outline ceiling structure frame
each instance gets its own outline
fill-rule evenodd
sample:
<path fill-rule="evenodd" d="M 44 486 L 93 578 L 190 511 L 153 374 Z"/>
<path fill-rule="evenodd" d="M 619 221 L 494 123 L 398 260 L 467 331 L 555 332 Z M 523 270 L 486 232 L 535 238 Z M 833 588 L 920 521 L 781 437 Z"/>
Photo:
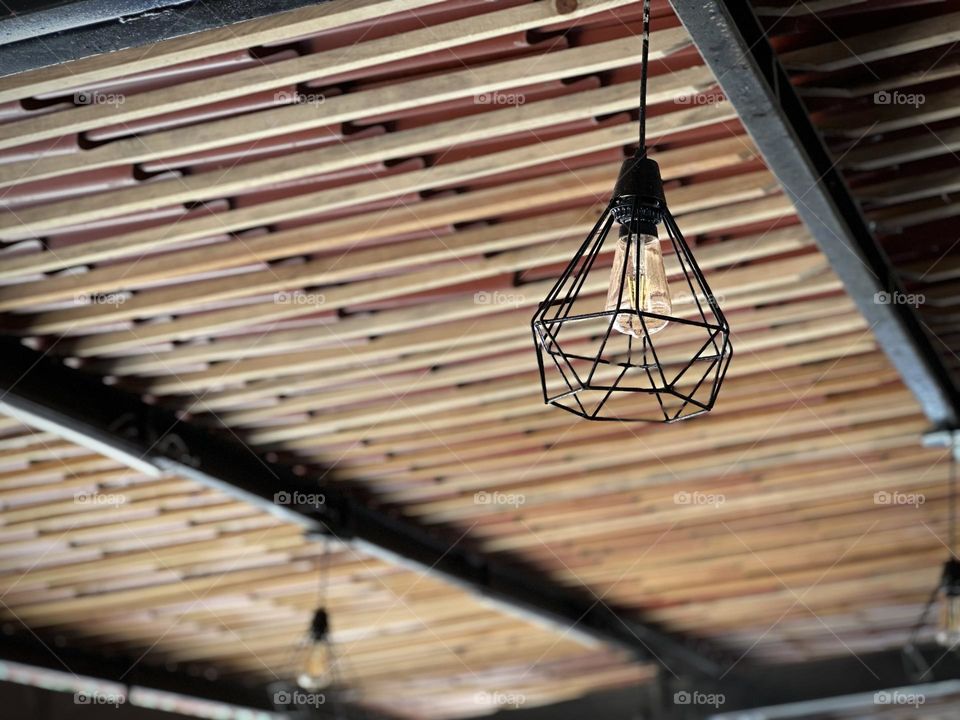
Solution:
<path fill-rule="evenodd" d="M 418 572 L 434 574 L 509 613 L 562 632 L 574 625 L 585 643 L 601 642 L 627 648 L 643 661 L 660 658 L 685 681 L 697 677 L 705 684 L 723 673 L 723 655 L 708 644 L 696 645 L 653 624 L 639 623 L 592 600 L 544 583 L 541 575 L 494 560 L 457 542 L 451 550 L 449 527 L 423 524 L 368 505 L 368 497 L 340 490 L 276 463 L 215 431 L 100 383 L 11 342 L 1 348 L 10 362 L 1 382 L 8 394 L 0 401 L 12 415 L 119 459 L 146 472 L 169 473 L 186 476 L 306 528 L 310 533 L 341 538 L 361 551 Z M 784 134 L 759 132 L 758 143 L 775 171 L 803 217 L 816 230 L 817 214 L 828 218 L 813 234 L 860 306 L 864 292 L 893 291 L 900 286 L 887 264 L 863 242 L 864 220 L 844 199 L 844 185 L 807 156 L 807 167 L 793 175 L 791 169 L 809 149 L 806 131 L 786 128 L 791 135 L 790 147 L 782 148 Z M 957 419 L 956 393 L 947 385 L 937 357 L 924 346 L 925 337 L 908 306 L 875 306 L 863 312 L 876 327 L 882 346 L 900 348 L 890 354 L 897 367 L 919 369 L 918 376 L 905 377 L 933 424 L 939 427 L 951 426 Z M 742 98 L 781 102 L 793 91 L 781 77 L 765 87 L 761 71 L 753 88 L 743 91 Z M 311 492 L 320 488 L 328 497 L 323 507 L 289 507 L 272 502 L 274 492 Z M 813 203 L 804 182 L 826 178 L 826 196 Z M 790 702 L 789 693 L 773 694 L 768 686 L 762 696 L 766 703 Z M 857 256 L 839 239 L 850 234 L 857 240 Z M 67 398 L 55 389 L 66 385 L 78 390 Z M 676 0 L 677 12 L 684 20 L 683 7 L 697 4 Z M 738 106 L 751 133 L 750 113 Z M 154 379 L 158 386 L 174 382 L 160 375 Z M 754 63 L 767 63 L 759 46 Z M 726 89 L 736 106 L 737 87 Z M 711 65 L 723 84 L 726 73 Z M 709 63 L 710 48 L 700 48 Z M 844 257 L 851 267 L 840 268 Z M 99 361 L 111 364 L 109 354 Z M 729 680 L 742 681 L 736 673 Z M 750 35 L 742 29 L 741 40 Z"/>

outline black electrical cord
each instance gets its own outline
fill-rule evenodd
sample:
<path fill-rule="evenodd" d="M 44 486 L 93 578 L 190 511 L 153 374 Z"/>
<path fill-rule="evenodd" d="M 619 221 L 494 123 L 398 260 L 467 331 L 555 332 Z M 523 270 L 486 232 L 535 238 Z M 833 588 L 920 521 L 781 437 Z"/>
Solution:
<path fill-rule="evenodd" d="M 952 432 L 950 450 L 951 462 L 949 479 L 948 522 L 948 537 L 949 549 L 952 557 L 956 558 L 957 540 L 957 466 Z"/>
<path fill-rule="evenodd" d="M 640 157 L 646 156 L 646 135 L 645 131 L 648 64 L 649 45 L 650 5 L 650 0 L 644 0 L 643 13 L 642 58 L 639 118 L 639 143 L 636 155 Z"/>

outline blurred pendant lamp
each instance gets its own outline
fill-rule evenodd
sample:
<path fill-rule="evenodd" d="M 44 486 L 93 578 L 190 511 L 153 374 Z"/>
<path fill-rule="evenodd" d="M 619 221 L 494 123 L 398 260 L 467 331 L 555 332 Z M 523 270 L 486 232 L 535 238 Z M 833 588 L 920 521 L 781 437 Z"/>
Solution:
<path fill-rule="evenodd" d="M 315 611 L 308 634 L 301 653 L 300 672 L 297 678 L 297 684 L 305 690 L 312 691 L 324 690 L 333 683 L 332 671 L 333 665 L 333 654 L 328 635 L 329 627 L 326 609 L 321 607 Z"/>
<path fill-rule="evenodd" d="M 951 432 L 949 489 L 948 500 L 948 545 L 950 556 L 944 563 L 939 582 L 932 592 L 920 616 L 914 626 L 903 652 L 905 661 L 909 665 L 908 669 L 917 680 L 930 681 L 929 674 L 932 668 L 927 664 L 917 647 L 919 636 L 927 625 L 928 618 L 935 605 L 938 606 L 938 623 L 935 638 L 936 643 L 948 651 L 956 651 L 960 645 L 960 562 L 957 557 L 957 465 L 954 445 L 956 441 L 954 433 Z"/>
<path fill-rule="evenodd" d="M 960 643 L 960 562 L 957 558 L 957 481 L 955 448 L 951 442 L 951 458 L 949 496 L 949 511 L 948 539 L 950 556 L 945 563 L 937 593 L 937 599 L 940 605 L 939 625 L 935 640 L 939 645 L 952 649 Z"/>
<path fill-rule="evenodd" d="M 295 666 L 299 669 L 296 679 L 298 686 L 307 691 L 321 691 L 338 685 L 338 663 L 334 648 L 330 639 L 330 628 L 327 603 L 328 569 L 330 559 L 329 538 L 325 538 L 320 567 L 320 576 L 317 608 L 314 612 L 309 628 L 298 648 Z"/>
<path fill-rule="evenodd" d="M 537 355 L 544 401 L 590 420 L 674 422 L 712 410 L 732 355 L 728 323 L 667 206 L 658 164 L 647 156 L 645 131 L 650 2 L 644 3 L 638 149 L 623 163 L 610 202 L 535 314 L 531 323 Z M 667 269 L 657 227 L 662 225 L 673 261 Z M 613 249 L 612 268 L 596 267 L 599 255 Z"/>

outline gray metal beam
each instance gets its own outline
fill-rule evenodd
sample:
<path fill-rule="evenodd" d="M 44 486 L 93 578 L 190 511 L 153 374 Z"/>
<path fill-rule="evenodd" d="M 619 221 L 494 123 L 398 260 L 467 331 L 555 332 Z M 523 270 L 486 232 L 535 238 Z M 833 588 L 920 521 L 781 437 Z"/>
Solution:
<path fill-rule="evenodd" d="M 671 0 L 672 5 L 775 175 L 876 336 L 879 343 L 921 405 L 932 425 L 941 428 L 955 427 L 960 416 L 960 395 L 913 307 L 888 300 L 903 296 L 903 289 L 886 256 L 876 242 L 867 223 L 765 35 L 748 0 Z"/>
<path fill-rule="evenodd" d="M 875 692 L 921 694 L 932 700 L 960 692 L 960 660 L 956 653 L 945 653 L 939 646 L 924 646 L 921 651 L 933 670 L 927 677 L 919 678 L 908 672 L 899 648 L 855 655 L 838 643 L 839 656 L 802 663 L 754 665 L 748 668 L 736 665 L 722 681 L 715 683 L 698 683 L 663 677 L 660 682 L 643 686 L 597 692 L 574 700 L 542 707 L 503 711 L 493 716 L 493 720 L 580 720 L 587 717 L 608 720 L 771 720 L 778 718 L 802 718 L 847 708 L 872 709 Z M 692 696 L 715 696 L 716 705 L 681 701 Z"/>

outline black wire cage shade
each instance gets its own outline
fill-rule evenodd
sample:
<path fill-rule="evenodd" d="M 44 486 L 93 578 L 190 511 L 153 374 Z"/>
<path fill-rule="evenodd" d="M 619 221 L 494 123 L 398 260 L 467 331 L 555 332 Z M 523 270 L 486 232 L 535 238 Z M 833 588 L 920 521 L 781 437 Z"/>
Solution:
<path fill-rule="evenodd" d="M 650 1 L 645 0 L 640 91 L 639 140 L 637 152 L 623 163 L 612 197 L 600 218 L 535 313 L 532 324 L 544 401 L 590 420 L 674 422 L 712 410 L 733 354 L 728 323 L 665 202 L 659 166 L 647 156 L 645 129 L 650 13 Z M 667 231 L 669 272 L 657 227 Z M 613 249 L 612 268 L 597 259 Z"/>
<path fill-rule="evenodd" d="M 625 160 L 612 199 L 533 317 L 532 328 L 537 353 L 544 401 L 590 420 L 674 422 L 712 410 L 733 353 L 728 323 L 665 202 L 657 163 L 643 154 Z M 597 260 L 614 249 L 613 267 Z M 667 236 L 665 245 L 658 237 L 657 226 L 663 226 Z"/>

